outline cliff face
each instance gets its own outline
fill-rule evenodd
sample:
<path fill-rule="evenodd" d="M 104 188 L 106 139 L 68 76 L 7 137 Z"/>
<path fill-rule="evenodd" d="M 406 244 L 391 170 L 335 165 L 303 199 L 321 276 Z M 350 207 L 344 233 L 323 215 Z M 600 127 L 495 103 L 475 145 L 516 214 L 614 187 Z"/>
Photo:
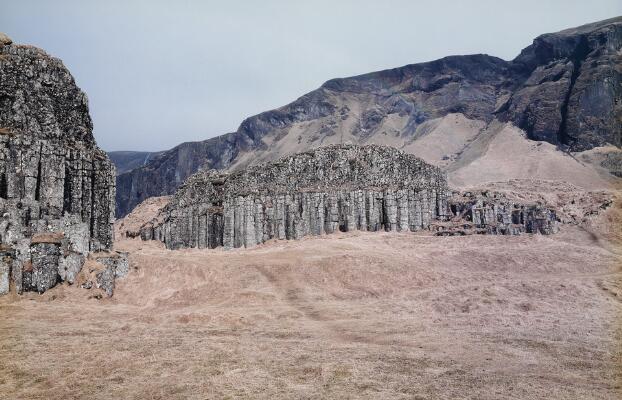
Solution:
<path fill-rule="evenodd" d="M 607 144 L 622 146 L 622 52 L 622 16 L 613 19 L 540 36 L 511 63 L 518 77 L 527 77 L 502 108 L 508 108 L 502 115 L 523 129 L 534 139 L 567 146 L 574 151 L 586 150 Z"/>
<path fill-rule="evenodd" d="M 312 235 L 357 229 L 379 230 L 384 229 L 421 229 L 444 208 L 446 182 L 440 170 L 415 157 L 387 147 L 328 146 L 312 151 L 281 159 L 275 162 L 252 167 L 229 175 L 211 171 L 201 172 L 193 176 L 181 187 L 167 207 L 161 223 L 145 229 L 152 232 L 152 237 L 163 240 L 168 248 L 191 247 L 249 247 L 273 238 L 292 239 Z"/>
<path fill-rule="evenodd" d="M 231 140 L 230 134 L 200 142 L 193 142 L 183 143 L 172 149 L 155 155 L 143 166 L 118 175 L 116 181 L 117 188 L 116 203 L 118 216 L 126 215 L 140 202 L 144 199 L 151 197 L 159 196 L 163 193 L 172 193 L 190 176 L 206 163 L 212 168 L 227 168 L 234 157 L 235 142 Z"/>
<path fill-rule="evenodd" d="M 457 234 L 454 225 L 464 226 L 467 213 L 476 233 L 517 234 L 524 232 L 552 233 L 555 229 L 555 213 L 543 207 L 528 207 L 494 199 L 483 200 L 476 198 L 448 203 L 448 188 L 443 171 L 413 156 L 388 147 L 374 146 L 333 145 L 283 158 L 273 162 L 251 167 L 231 174 L 208 171 L 199 172 L 186 181 L 160 215 L 141 228 L 141 237 L 146 240 L 153 239 L 163 241 L 170 250 L 185 247 L 213 248 L 220 246 L 227 248 L 253 246 L 271 239 L 298 239 L 305 236 L 357 230 L 372 231 L 415 231 L 423 229 L 435 229 L 441 234 Z"/>
<path fill-rule="evenodd" d="M 34 47 L 14 45 L 6 42 L 0 46 L 0 215 L 0 237 L 3 255 L 0 266 L 6 273 L 0 285 L 0 292 L 7 292 L 9 270 L 17 292 L 28 290 L 45 291 L 61 280 L 73 282 L 90 252 L 109 249 L 112 245 L 113 236 L 115 181 L 114 167 L 104 152 L 98 148 L 92 134 L 92 122 L 88 112 L 87 99 L 61 61 Z"/>
<path fill-rule="evenodd" d="M 112 161 L 116 168 L 116 174 L 118 175 L 145 165 L 153 158 L 160 154 L 159 152 L 148 152 L 126 151 L 114 151 L 112 152 L 107 152 L 108 158 Z"/>
<path fill-rule="evenodd" d="M 244 120 L 236 132 L 201 142 L 183 144 L 158 156 L 143 166 L 120 175 L 117 180 L 118 192 L 117 196 L 118 216 L 124 215 L 145 198 L 173 193 L 183 180 L 201 167 L 234 169 L 270 160 L 323 145 L 344 143 L 389 145 L 419 155 L 426 153 L 422 139 L 437 119 L 454 113 L 485 125 L 495 119 L 511 122 L 524 130 L 530 139 L 546 141 L 573 151 L 585 150 L 608 143 L 620 147 L 622 138 L 622 17 L 539 37 L 512 62 L 485 55 L 453 56 L 434 61 L 347 78 L 330 80 L 320 88 L 281 108 L 257 115 Z M 461 139 L 450 137 L 449 142 Z"/>

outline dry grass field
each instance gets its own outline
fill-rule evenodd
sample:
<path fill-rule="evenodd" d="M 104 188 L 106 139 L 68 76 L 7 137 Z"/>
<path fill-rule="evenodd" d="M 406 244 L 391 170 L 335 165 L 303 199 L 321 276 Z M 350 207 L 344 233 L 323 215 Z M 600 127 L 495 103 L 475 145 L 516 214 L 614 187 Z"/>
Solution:
<path fill-rule="evenodd" d="M 352 233 L 271 243 L 251 249 L 166 251 L 159 243 L 125 239 L 116 247 L 131 251 L 132 272 L 118 286 L 112 299 L 89 298 L 94 292 L 67 285 L 39 294 L 11 295 L 0 299 L 0 399 L 173 399 L 250 398 L 291 399 L 322 398 L 485 399 L 619 399 L 622 394 L 622 254 L 619 244 L 619 208 L 598 218 L 609 219 L 610 229 L 604 233 L 568 226 L 554 236 L 497 237 L 493 236 L 441 237 L 408 233 Z"/>

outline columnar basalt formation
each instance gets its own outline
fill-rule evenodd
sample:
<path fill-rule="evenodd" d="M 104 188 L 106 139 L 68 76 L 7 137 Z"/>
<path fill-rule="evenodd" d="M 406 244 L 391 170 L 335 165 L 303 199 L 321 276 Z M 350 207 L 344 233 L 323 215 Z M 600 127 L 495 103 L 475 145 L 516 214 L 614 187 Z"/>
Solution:
<path fill-rule="evenodd" d="M 28 290 L 43 292 L 61 281 L 73 282 L 90 252 L 111 249 L 113 238 L 115 179 L 114 167 L 105 153 L 97 147 L 92 132 L 92 122 L 88 112 L 87 96 L 76 86 L 73 78 L 61 61 L 34 47 L 15 45 L 5 41 L 0 46 L 0 239 L 3 247 L 0 265 L 0 294 L 9 290 L 5 270 L 10 269 L 16 292 Z"/>
<path fill-rule="evenodd" d="M 466 200 L 460 208 L 448 205 L 448 189 L 444 173 L 414 156 L 383 146 L 331 145 L 230 174 L 208 171 L 197 173 L 184 184 L 159 216 L 141 228 L 142 240 L 162 240 L 169 249 L 189 247 L 210 248 L 221 246 L 226 248 L 249 247 L 273 239 L 298 239 L 305 236 L 357 230 L 370 231 L 415 231 L 429 228 L 439 222 L 465 218 Z M 551 233 L 552 229 L 539 229 L 532 223 L 536 218 L 524 217 L 529 213 L 518 214 L 496 203 L 474 204 L 468 204 L 471 218 L 480 220 L 479 225 L 490 227 L 487 233 L 514 234 L 525 232 Z M 546 211 L 546 221 L 552 226 L 555 222 L 555 214 Z M 496 227 L 506 220 L 509 214 L 508 227 Z"/>
<path fill-rule="evenodd" d="M 500 193 L 484 190 L 479 191 L 455 192 L 447 200 L 449 220 L 445 222 L 436 222 L 431 228 L 440 236 L 448 236 L 478 234 L 518 235 L 524 233 L 554 234 L 558 231 L 558 218 L 555 210 L 540 203 L 532 203 L 518 202 Z"/>
<path fill-rule="evenodd" d="M 387 147 L 375 146 L 329 146 L 281 159 L 275 162 L 252 167 L 232 174 L 225 174 L 215 171 L 199 172 L 185 183 L 166 208 L 162 219 L 143 228 L 143 239 L 155 238 L 164 241 L 168 248 L 193 247 L 201 248 L 223 246 L 227 248 L 256 245 L 270 239 L 296 239 L 304 236 L 353 230 L 415 230 L 426 228 L 432 219 L 443 218 L 447 188 L 445 177 L 441 171 L 417 158 Z"/>

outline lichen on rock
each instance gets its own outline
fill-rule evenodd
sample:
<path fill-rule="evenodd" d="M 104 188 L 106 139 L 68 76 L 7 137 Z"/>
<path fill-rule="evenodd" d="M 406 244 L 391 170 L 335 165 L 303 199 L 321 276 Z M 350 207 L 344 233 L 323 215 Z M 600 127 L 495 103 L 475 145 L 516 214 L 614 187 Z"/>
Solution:
<path fill-rule="evenodd" d="M 93 136 L 86 95 L 77 87 L 73 78 L 61 61 L 32 46 L 15 45 L 4 35 L 0 35 L 0 149 L 0 242 L 12 251 L 4 264 L 11 265 L 11 275 L 17 291 L 28 290 L 45 291 L 61 281 L 73 282 L 89 252 L 111 249 L 113 241 L 115 178 L 114 167 L 105 153 L 97 145 Z"/>

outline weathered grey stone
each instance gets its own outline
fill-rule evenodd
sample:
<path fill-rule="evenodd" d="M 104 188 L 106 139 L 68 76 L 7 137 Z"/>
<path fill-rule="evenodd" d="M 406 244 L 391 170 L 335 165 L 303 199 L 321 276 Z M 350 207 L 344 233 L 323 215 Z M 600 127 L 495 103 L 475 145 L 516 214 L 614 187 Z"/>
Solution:
<path fill-rule="evenodd" d="M 88 255 L 90 248 L 90 239 L 89 226 L 86 222 L 82 222 L 79 216 L 74 214 L 72 215 L 66 214 L 61 221 L 61 228 L 64 234 L 66 241 L 64 247 L 73 252 L 79 253 L 84 256 Z"/>
<path fill-rule="evenodd" d="M 126 276 L 129 272 L 129 265 L 128 253 L 126 253 L 118 252 L 119 256 L 116 264 L 115 273 L 115 277 L 118 278 L 122 278 Z"/>
<path fill-rule="evenodd" d="M 3 295 L 9 293 L 10 283 L 10 275 L 13 259 L 9 250 L 7 249 L 0 249 L 0 295 Z"/>
<path fill-rule="evenodd" d="M 516 235 L 523 233 L 529 233 L 552 234 L 557 232 L 559 223 L 555 210 L 542 204 L 527 204 L 508 199 L 503 194 L 485 191 L 477 192 L 454 193 L 447 202 L 447 211 L 450 217 L 448 222 L 434 223 L 432 227 L 439 235 L 458 235 L 481 234 Z"/>
<path fill-rule="evenodd" d="M 115 252 L 111 254 L 97 255 L 96 258 L 97 262 L 112 268 L 113 271 L 116 278 L 120 278 L 124 277 L 128 274 L 129 270 L 129 266 L 128 253 L 115 251 Z"/>
<path fill-rule="evenodd" d="M 202 172 L 190 178 L 156 219 L 160 225 L 146 224 L 140 237 L 161 240 L 171 249 L 187 247 L 215 247 L 222 244 L 225 248 L 250 247 L 271 239 L 299 239 L 305 236 L 357 230 L 378 231 L 416 231 L 422 229 L 432 229 L 439 235 L 483 233 L 504 235 L 526 233 L 551 234 L 557 232 L 557 218 L 554 210 L 542 204 L 524 204 L 513 202 L 499 194 L 485 192 L 449 193 L 443 172 L 413 156 L 388 147 L 372 146 L 332 145 L 320 148 L 234 173 L 229 175 L 212 171 Z M 209 223 L 200 221 L 213 221 L 216 215 L 224 220 L 221 230 L 212 230 Z M 158 238 L 152 233 L 158 230 L 169 233 Z"/>
<path fill-rule="evenodd" d="M 17 241 L 12 247 L 14 251 L 13 258 L 12 277 L 16 293 L 21 294 L 24 290 L 24 270 L 27 266 L 32 264 L 31 262 L 30 239 L 25 238 Z"/>
<path fill-rule="evenodd" d="M 79 272 L 80 272 L 85 261 L 85 255 L 78 253 L 70 252 L 70 253 L 61 257 L 59 261 L 58 270 L 59 276 L 61 280 L 71 283 L 74 283 L 75 280 Z"/>
<path fill-rule="evenodd" d="M 159 218 L 160 226 L 155 226 L 150 222 L 144 226 L 140 236 L 146 239 L 155 238 L 155 230 L 163 230 L 171 233 L 162 237 L 168 248 L 193 247 L 215 247 L 222 244 L 225 248 L 250 247 L 270 239 L 299 239 L 305 236 L 355 230 L 413 230 L 425 228 L 430 218 L 441 218 L 446 212 L 440 208 L 446 206 L 444 194 L 447 190 L 444 174 L 438 169 L 413 156 L 388 147 L 340 145 L 323 147 L 229 175 L 216 172 L 204 172 L 193 177 L 184 185 Z M 220 218 L 223 222 L 222 229 L 214 227 Z M 418 208 L 419 214 L 409 211 Z M 425 212 L 426 218 L 421 218 L 421 212 Z M 426 199 L 422 204 L 419 198 Z"/>
<path fill-rule="evenodd" d="M 112 265 L 107 265 L 104 269 L 96 274 L 96 287 L 103 290 L 108 298 L 113 295 L 115 284 L 115 267 Z"/>
<path fill-rule="evenodd" d="M 37 243 L 32 245 L 32 275 L 30 285 L 40 293 L 42 293 L 54 286 L 55 286 L 59 278 L 58 269 L 60 254 L 60 245 L 57 243 Z"/>
<path fill-rule="evenodd" d="M 74 280 L 88 252 L 110 249 L 113 239 L 115 180 L 114 167 L 105 154 L 95 143 L 86 95 L 77 87 L 73 78 L 61 61 L 34 47 L 15 45 L 5 36 L 0 35 L 0 88 L 0 216 L 0 242 L 15 249 L 11 263 L 12 275 L 16 291 L 28 290 L 45 291 L 61 279 Z"/>
<path fill-rule="evenodd" d="M 9 294 L 10 274 L 10 268 L 11 264 L 4 261 L 0 261 L 0 295 Z"/>

